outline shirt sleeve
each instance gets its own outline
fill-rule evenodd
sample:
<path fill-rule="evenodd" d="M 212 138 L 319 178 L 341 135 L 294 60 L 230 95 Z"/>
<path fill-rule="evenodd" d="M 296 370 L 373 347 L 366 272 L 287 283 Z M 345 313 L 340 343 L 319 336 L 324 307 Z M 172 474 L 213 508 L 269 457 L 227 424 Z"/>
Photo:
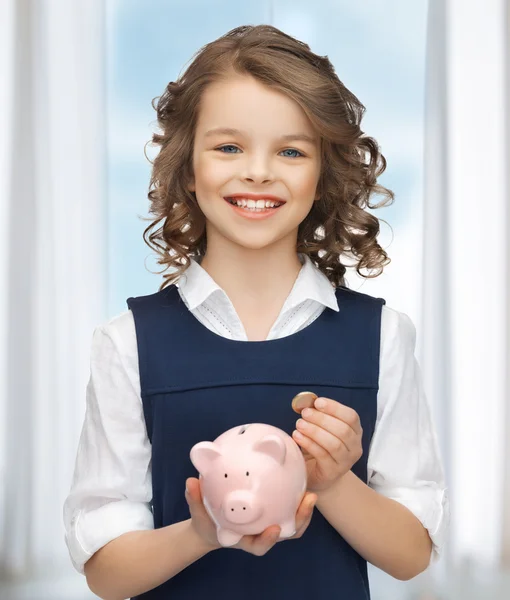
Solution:
<path fill-rule="evenodd" d="M 370 447 L 368 461 L 368 485 L 376 491 L 405 505 L 420 521 L 427 530 L 433 543 L 430 564 L 437 562 L 441 555 L 450 521 L 449 500 L 437 436 L 428 402 L 424 391 L 420 367 L 415 357 L 416 329 L 410 318 L 405 313 L 383 306 L 381 329 L 381 348 L 377 422 Z"/>
<path fill-rule="evenodd" d="M 84 574 L 84 564 L 96 551 L 115 538 L 129 531 L 153 529 L 151 466 L 151 446 L 147 436 L 139 387 L 136 335 L 131 310 L 104 325 L 96 328 L 93 333 L 90 366 L 90 377 L 86 390 L 86 410 L 77 452 L 71 489 L 63 505 L 65 540 L 73 566 L 80 573 Z M 128 336 L 121 336 L 122 327 Z"/>

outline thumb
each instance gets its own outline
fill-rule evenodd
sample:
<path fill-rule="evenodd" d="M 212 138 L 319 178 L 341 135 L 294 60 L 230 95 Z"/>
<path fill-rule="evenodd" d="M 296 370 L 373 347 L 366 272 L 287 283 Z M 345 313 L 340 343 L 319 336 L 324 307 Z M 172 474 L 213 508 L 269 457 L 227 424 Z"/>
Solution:
<path fill-rule="evenodd" d="M 187 478 L 186 483 L 187 490 L 185 493 L 185 497 L 192 515 L 199 517 L 204 517 L 209 516 L 203 502 L 200 485 L 200 481 L 196 478 Z"/>
<path fill-rule="evenodd" d="M 187 499 L 194 501 L 200 500 L 200 488 L 198 479 L 194 478 L 186 478 L 186 490 L 185 495 Z M 196 496 L 198 491 L 198 497 Z"/>

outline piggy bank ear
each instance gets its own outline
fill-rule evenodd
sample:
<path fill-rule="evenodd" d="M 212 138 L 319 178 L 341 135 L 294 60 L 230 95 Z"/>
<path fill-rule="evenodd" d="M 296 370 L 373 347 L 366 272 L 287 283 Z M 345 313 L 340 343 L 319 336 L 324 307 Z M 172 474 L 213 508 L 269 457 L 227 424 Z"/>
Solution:
<path fill-rule="evenodd" d="M 286 455 L 286 446 L 282 439 L 278 436 L 273 434 L 268 434 L 254 443 L 253 450 L 256 452 L 261 452 L 271 457 L 280 464 L 284 463 Z"/>
<path fill-rule="evenodd" d="M 220 450 L 214 442 L 200 442 L 193 446 L 190 452 L 190 457 L 191 461 L 199 473 L 204 474 L 208 471 L 216 459 L 221 456 Z"/>

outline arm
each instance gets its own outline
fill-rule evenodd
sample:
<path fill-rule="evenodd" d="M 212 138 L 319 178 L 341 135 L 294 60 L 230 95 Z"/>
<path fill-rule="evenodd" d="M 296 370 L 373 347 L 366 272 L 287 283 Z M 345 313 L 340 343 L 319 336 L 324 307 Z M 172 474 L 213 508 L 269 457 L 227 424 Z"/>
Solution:
<path fill-rule="evenodd" d="M 72 485 L 63 506 L 65 538 L 72 564 L 79 573 L 84 574 L 84 564 L 98 550 L 112 540 L 129 531 L 154 529 L 153 515 L 150 504 L 152 496 L 150 463 L 151 457 L 151 446 L 147 437 L 137 381 L 132 381 L 136 357 L 131 355 L 131 345 L 125 342 L 128 337 L 116 337 L 120 342 L 121 350 L 112 336 L 120 327 L 118 320 L 116 326 L 96 327 L 92 340 L 89 381 L 86 390 L 86 409 L 76 455 Z"/>
<path fill-rule="evenodd" d="M 403 313 L 383 307 L 381 346 L 381 362 L 376 425 L 367 461 L 367 485 L 350 470 L 361 455 L 361 438 L 359 424 L 351 409 L 329 399 L 322 410 L 312 410 L 309 416 L 304 410 L 301 415 L 312 424 L 305 429 L 305 441 L 299 443 L 315 457 L 315 466 L 309 468 L 309 484 L 318 495 L 317 507 L 334 528 L 367 560 L 396 578 L 409 579 L 420 573 L 439 557 L 449 522 L 449 503 L 436 435 L 421 381 L 419 367 L 414 357 L 415 329 L 410 319 Z"/>
<path fill-rule="evenodd" d="M 105 600 L 123 600 L 143 593 L 160 585 L 212 550 L 200 537 L 191 524 L 190 519 L 172 525 L 154 530 L 128 532 L 113 540 L 96 552 L 84 565 L 88 585 L 92 592 Z"/>
<path fill-rule="evenodd" d="M 350 470 L 330 489 L 319 496 L 317 506 L 335 529 L 368 561 L 398 579 L 405 580 L 413 578 L 428 567 L 433 557 L 437 560 L 448 523 L 448 500 L 436 434 L 422 383 L 420 369 L 415 357 L 416 330 L 411 320 L 406 314 L 384 306 L 382 310 L 380 372 L 377 420 L 368 458 L 368 486 Z"/>
<path fill-rule="evenodd" d="M 327 520 L 358 553 L 369 562 L 396 578 L 402 580 L 409 580 L 426 569 L 430 559 L 432 543 L 427 531 L 420 522 L 405 506 L 394 500 L 384 497 L 369 487 L 350 470 L 327 490 L 317 493 L 318 498 L 316 506 Z"/>
<path fill-rule="evenodd" d="M 153 588 L 202 556 L 209 550 L 189 526 L 190 520 L 155 530 L 150 503 L 152 492 L 150 463 L 151 448 L 146 431 L 141 401 L 134 325 L 131 314 L 127 313 L 110 325 L 96 328 L 93 337 L 91 356 L 91 373 L 86 396 L 86 412 L 77 452 L 73 481 L 64 505 L 65 539 L 73 565 L 77 571 L 85 575 L 90 589 L 101 597 L 109 599 L 124 598 Z"/>
<path fill-rule="evenodd" d="M 367 482 L 370 489 L 408 509 L 427 531 L 432 543 L 432 551 L 429 558 L 429 565 L 437 562 L 441 557 L 449 526 L 449 499 L 439 445 L 431 410 L 425 393 L 420 366 L 415 356 L 416 340 L 416 329 L 412 321 L 406 314 L 384 306 L 382 316 L 381 354 L 377 420 L 367 463 Z"/>

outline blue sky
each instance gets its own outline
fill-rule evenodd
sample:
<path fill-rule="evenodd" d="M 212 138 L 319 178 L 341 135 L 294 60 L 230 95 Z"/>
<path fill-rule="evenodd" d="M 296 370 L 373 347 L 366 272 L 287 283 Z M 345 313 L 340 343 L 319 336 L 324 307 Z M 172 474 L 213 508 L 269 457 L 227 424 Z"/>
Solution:
<path fill-rule="evenodd" d="M 151 138 L 156 116 L 150 101 L 161 94 L 168 82 L 177 78 L 193 55 L 201 46 L 240 24 L 270 23 L 309 44 L 314 52 L 328 56 L 342 81 L 367 107 L 361 130 L 377 139 L 389 164 L 379 181 L 396 192 L 393 206 L 373 212 L 376 216 L 389 222 L 395 234 L 416 220 L 422 201 L 422 172 L 426 18 L 427 4 L 426 0 L 365 0 L 358 2 L 343 0 L 288 1 L 176 0 L 108 0 L 108 152 L 109 282 L 109 312 L 115 315 L 126 309 L 126 297 L 157 292 L 162 277 L 149 273 L 146 268 L 160 270 L 142 237 L 143 230 L 147 224 L 136 215 L 149 216 L 147 194 L 151 167 L 143 153 L 144 145 Z M 392 235 L 384 222 L 381 227 L 382 237 L 388 244 Z"/>

